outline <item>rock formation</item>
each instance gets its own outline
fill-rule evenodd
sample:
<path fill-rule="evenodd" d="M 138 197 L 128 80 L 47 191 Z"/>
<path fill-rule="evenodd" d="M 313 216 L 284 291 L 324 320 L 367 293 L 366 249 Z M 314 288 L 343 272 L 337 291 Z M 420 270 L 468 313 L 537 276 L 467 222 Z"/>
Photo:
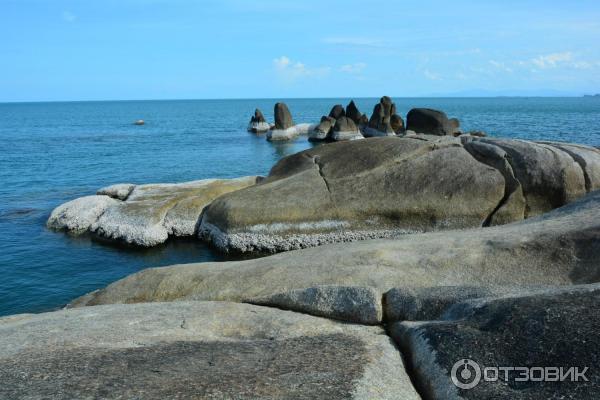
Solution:
<path fill-rule="evenodd" d="M 248 128 L 249 131 L 255 133 L 262 133 L 266 132 L 270 130 L 270 126 L 265 119 L 263 113 L 258 109 L 256 109 L 253 116 L 251 118 Z"/>
<path fill-rule="evenodd" d="M 176 185 L 114 185 L 56 208 L 47 225 L 80 233 L 87 231 L 146 245 L 164 234 L 192 234 L 204 209 L 199 234 L 226 251 L 278 251 L 311 246 L 315 247 L 250 260 L 181 265 L 143 270 L 72 301 L 65 310 L 0 318 L 0 398 L 49 398 L 116 397 L 153 399 L 176 398 L 524 399 L 531 400 L 553 398 L 594 399 L 600 397 L 599 359 L 600 287 L 600 150 L 576 144 L 414 133 L 400 136 L 327 144 L 284 158 L 274 166 L 266 179 L 208 180 Z M 580 381 L 516 380 L 517 370 L 500 371 L 496 379 L 481 379 L 482 370 L 513 366 L 545 378 L 563 375 Z M 358 130 L 352 117 L 322 118 L 332 134 Z M 397 234 L 397 238 L 326 244 Z M 467 390 L 460 386 L 475 380 L 477 384 Z M 462 373 L 468 365 L 473 375 Z"/>
<path fill-rule="evenodd" d="M 76 234 L 88 232 L 107 239 L 148 247 L 165 242 L 169 236 L 194 236 L 203 208 L 220 195 L 256 184 L 257 176 L 227 180 L 210 179 L 177 184 L 155 184 L 139 185 L 121 184 L 102 189 L 98 192 L 104 194 L 79 198 L 57 207 L 51 214 L 47 223 L 47 227 L 58 230 L 66 230 Z"/>
<path fill-rule="evenodd" d="M 294 125 L 290 111 L 285 103 L 276 103 L 274 107 L 275 125 L 275 129 L 280 130 L 284 130 L 289 128 Z"/>
<path fill-rule="evenodd" d="M 344 116 L 337 119 L 332 131 L 331 135 L 331 139 L 335 141 L 346 141 L 351 140 L 362 139 L 363 137 L 358 128 L 355 124 L 352 119 Z"/>
<path fill-rule="evenodd" d="M 600 166 L 600 152 L 594 148 L 565 144 L 573 154 L 579 154 L 580 162 L 557 145 L 541 144 L 517 140 L 483 139 L 466 137 L 464 146 L 459 138 L 422 135 L 404 137 L 378 138 L 318 147 L 285 158 L 273 167 L 267 179 L 259 185 L 220 197 L 207 208 L 201 223 L 200 233 L 223 251 L 263 251 L 274 252 L 312 246 L 330 242 L 395 236 L 407 233 L 496 225 L 520 220 L 546 212 L 575 200 L 600 184 L 600 176 L 595 172 Z"/>
<path fill-rule="evenodd" d="M 331 138 L 331 134 L 336 121 L 334 118 L 327 116 L 323 116 L 320 121 L 320 122 L 313 130 L 308 133 L 308 137 L 309 141 L 323 141 Z"/>
<path fill-rule="evenodd" d="M 446 114 L 443 112 L 436 110 L 424 108 L 412 108 L 407 115 L 407 124 L 406 129 L 419 133 L 435 135 L 453 135 L 459 129 L 459 123 L 457 119 L 449 120 Z"/>

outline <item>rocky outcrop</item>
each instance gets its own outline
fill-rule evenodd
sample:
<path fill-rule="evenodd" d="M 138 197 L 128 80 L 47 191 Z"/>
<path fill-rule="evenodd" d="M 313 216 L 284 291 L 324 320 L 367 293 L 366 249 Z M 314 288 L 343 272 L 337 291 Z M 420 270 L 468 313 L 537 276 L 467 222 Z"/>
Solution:
<path fill-rule="evenodd" d="M 274 107 L 275 125 L 275 130 L 285 130 L 294 126 L 291 114 L 286 104 L 284 103 L 276 103 Z"/>
<path fill-rule="evenodd" d="M 296 251 L 253 260 L 222 263 L 206 263 L 147 269 L 74 301 L 72 306 L 138 302 L 184 300 L 218 300 L 241 301 L 250 298 L 268 298 L 286 291 L 329 285 L 369 287 L 382 294 L 394 288 L 428 288 L 448 286 L 495 287 L 584 284 L 600 281 L 600 220 L 596 217 L 600 211 L 600 191 L 596 191 L 575 202 L 540 216 L 511 224 L 492 227 L 408 235 L 392 240 L 374 240 L 351 243 L 341 243 Z M 303 199 L 311 199 L 310 192 Z"/>
<path fill-rule="evenodd" d="M 89 398 L 115 399 L 119 398 L 168 399 L 228 398 L 383 399 L 419 399 L 404 368 L 401 356 L 394 344 L 381 328 L 352 325 L 282 310 L 251 305 L 220 302 L 179 302 L 104 306 L 31 315 L 22 315 L 0 319 L 0 369 L 2 376 L 0 399 L 32 398 L 72 399 Z"/>
<path fill-rule="evenodd" d="M 549 145 L 523 141 L 428 135 L 408 135 L 404 137 L 378 138 L 322 146 L 287 157 L 274 166 L 268 178 L 261 185 L 219 198 L 206 210 L 199 231 L 223 251 L 260 251 L 275 252 L 312 246 L 330 242 L 395 236 L 407 233 L 497 225 L 522 220 L 564 205 L 583 195 L 599 181 L 593 173 L 586 173 L 569 154 Z M 590 171 L 600 165 L 600 153 L 595 149 L 584 146 L 581 150 L 587 159 L 586 169 Z"/>
<path fill-rule="evenodd" d="M 538 399 L 557 398 L 590 399 L 598 397 L 600 382 L 597 372 L 600 367 L 597 351 L 600 341 L 597 329 L 600 324 L 600 285 L 595 284 L 519 294 L 504 297 L 471 301 L 455 307 L 460 309 L 452 318 L 439 321 L 417 322 L 399 322 L 392 325 L 390 331 L 406 357 L 413 373 L 413 379 L 424 398 L 465 399 Z M 484 368 L 505 368 L 491 372 L 483 376 Z M 568 372 L 571 367 L 578 368 L 579 374 Z M 524 380 L 525 372 L 531 379 Z M 568 379 L 560 379 L 561 374 Z M 506 367 L 519 368 L 511 370 Z"/>
<path fill-rule="evenodd" d="M 342 117 L 346 116 L 344 108 L 341 104 L 338 104 L 333 106 L 328 116 L 336 120 Z"/>
<path fill-rule="evenodd" d="M 255 133 L 262 133 L 266 132 L 270 130 L 270 126 L 265 119 L 263 113 L 258 109 L 256 109 L 253 116 L 252 116 L 248 126 L 248 131 Z"/>
<path fill-rule="evenodd" d="M 406 129 L 419 133 L 444 136 L 442 135 L 453 135 L 459 129 L 459 123 L 457 119 L 449 120 L 447 116 L 444 112 L 436 110 L 424 108 L 412 108 L 407 115 L 407 125 Z"/>
<path fill-rule="evenodd" d="M 73 200 L 58 207 L 53 211 L 47 223 L 48 228 L 68 231 L 78 234 L 89 232 L 107 239 L 147 247 L 163 243 L 170 236 L 189 236 L 194 235 L 203 209 L 218 196 L 256 184 L 257 177 L 245 177 L 231 180 L 220 180 L 210 179 L 177 184 L 163 184 L 131 185 L 115 185 L 101 190 L 102 193 L 112 194 L 114 199 L 106 195 L 88 196 Z M 124 195 L 130 190 L 130 194 Z"/>
<path fill-rule="evenodd" d="M 346 141 L 351 140 L 362 139 L 363 137 L 358 128 L 352 120 L 347 117 L 343 116 L 337 119 L 330 136 L 332 140 L 337 141 Z"/>

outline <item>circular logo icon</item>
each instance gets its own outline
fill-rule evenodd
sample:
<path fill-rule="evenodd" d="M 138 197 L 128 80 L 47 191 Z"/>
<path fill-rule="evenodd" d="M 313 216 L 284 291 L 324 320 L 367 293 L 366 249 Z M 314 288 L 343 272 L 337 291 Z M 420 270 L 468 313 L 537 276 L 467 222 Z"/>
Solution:
<path fill-rule="evenodd" d="M 479 366 L 475 361 L 468 359 L 462 359 L 455 363 L 451 371 L 451 377 L 453 384 L 459 388 L 467 390 L 476 387 L 481 379 L 481 370 Z"/>

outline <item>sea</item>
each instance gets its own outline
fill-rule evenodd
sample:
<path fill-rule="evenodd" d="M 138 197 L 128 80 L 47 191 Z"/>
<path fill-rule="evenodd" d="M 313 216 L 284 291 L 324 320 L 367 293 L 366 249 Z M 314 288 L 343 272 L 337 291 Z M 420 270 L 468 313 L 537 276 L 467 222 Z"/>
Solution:
<path fill-rule="evenodd" d="M 304 136 L 291 143 L 269 143 L 264 136 L 248 133 L 246 127 L 255 108 L 261 108 L 268 120 L 273 121 L 273 105 L 278 101 L 287 102 L 295 122 L 317 122 L 335 104 L 348 104 L 349 98 L 325 99 L 172 100 L 166 101 L 131 101 L 0 103 L 0 315 L 41 312 L 60 308 L 73 299 L 145 268 L 193 262 L 224 261 L 224 257 L 205 245 L 193 239 L 170 240 L 164 245 L 150 249 L 138 249 L 109 244 L 86 236 L 76 237 L 46 229 L 45 222 L 54 207 L 78 197 L 93 194 L 101 187 L 120 182 L 137 183 L 181 182 L 209 178 L 230 178 L 247 175 L 266 175 L 275 162 L 284 157 L 312 146 Z M 403 116 L 413 107 L 436 108 L 460 119 L 463 130 L 483 130 L 491 136 L 576 142 L 600 147 L 600 98 L 394 98 L 399 114 Z M 354 99 L 360 110 L 370 114 L 378 99 Z M 138 118 L 147 121 L 142 127 L 132 124 Z"/>

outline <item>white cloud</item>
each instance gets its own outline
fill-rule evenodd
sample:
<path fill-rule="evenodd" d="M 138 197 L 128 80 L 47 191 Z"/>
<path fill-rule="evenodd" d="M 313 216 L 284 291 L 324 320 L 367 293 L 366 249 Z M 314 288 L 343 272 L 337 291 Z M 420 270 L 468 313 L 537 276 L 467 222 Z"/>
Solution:
<path fill-rule="evenodd" d="M 62 15 L 62 19 L 65 21 L 70 23 L 73 22 L 77 19 L 77 16 L 72 13 L 68 11 L 63 11 Z"/>
<path fill-rule="evenodd" d="M 286 56 L 282 56 L 273 60 L 273 64 L 276 72 L 281 79 L 289 83 L 294 82 L 302 78 L 313 77 L 323 77 L 329 74 L 331 67 L 326 67 L 328 66 L 312 68 L 307 66 L 303 63 L 297 61 L 293 61 Z"/>
<path fill-rule="evenodd" d="M 425 69 L 423 72 L 424 75 L 427 79 L 436 81 L 441 80 L 441 76 L 437 73 L 429 71 L 431 70 Z"/>
<path fill-rule="evenodd" d="M 537 67 L 542 69 L 555 67 L 561 64 L 564 64 L 573 61 L 573 54 L 570 52 L 563 52 L 561 53 L 555 53 L 544 55 L 539 56 L 530 60 L 531 63 Z"/>
<path fill-rule="evenodd" d="M 367 66 L 367 64 L 363 62 L 358 63 L 342 65 L 339 69 L 342 73 L 343 72 L 351 74 L 360 74 Z"/>

